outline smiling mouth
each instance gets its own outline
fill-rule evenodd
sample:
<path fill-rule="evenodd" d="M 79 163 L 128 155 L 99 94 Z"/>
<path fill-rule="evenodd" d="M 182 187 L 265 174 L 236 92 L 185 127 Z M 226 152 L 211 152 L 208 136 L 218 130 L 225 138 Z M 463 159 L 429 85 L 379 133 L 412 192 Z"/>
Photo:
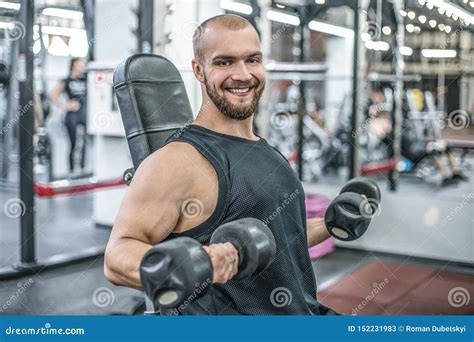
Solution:
<path fill-rule="evenodd" d="M 241 96 L 245 96 L 249 94 L 254 87 L 244 87 L 246 88 L 240 87 L 242 88 L 226 88 L 225 90 L 230 93 L 234 95 Z"/>

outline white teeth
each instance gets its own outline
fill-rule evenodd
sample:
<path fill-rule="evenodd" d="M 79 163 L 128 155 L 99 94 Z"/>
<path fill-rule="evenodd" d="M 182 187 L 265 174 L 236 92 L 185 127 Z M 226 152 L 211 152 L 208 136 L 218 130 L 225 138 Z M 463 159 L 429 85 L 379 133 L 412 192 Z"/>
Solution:
<path fill-rule="evenodd" d="M 248 92 L 250 88 L 235 88 L 233 89 L 229 89 L 230 92 L 235 93 L 243 93 Z"/>

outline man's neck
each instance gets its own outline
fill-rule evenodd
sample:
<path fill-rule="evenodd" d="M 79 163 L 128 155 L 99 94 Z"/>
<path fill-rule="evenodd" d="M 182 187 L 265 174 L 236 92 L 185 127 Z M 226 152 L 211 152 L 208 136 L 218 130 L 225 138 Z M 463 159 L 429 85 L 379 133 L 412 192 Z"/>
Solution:
<path fill-rule="evenodd" d="M 259 140 L 259 137 L 253 133 L 253 115 L 245 120 L 236 120 L 227 117 L 215 108 L 202 108 L 206 106 L 202 106 L 196 119 L 193 123 L 204 127 L 210 130 L 224 134 L 251 140 Z"/>

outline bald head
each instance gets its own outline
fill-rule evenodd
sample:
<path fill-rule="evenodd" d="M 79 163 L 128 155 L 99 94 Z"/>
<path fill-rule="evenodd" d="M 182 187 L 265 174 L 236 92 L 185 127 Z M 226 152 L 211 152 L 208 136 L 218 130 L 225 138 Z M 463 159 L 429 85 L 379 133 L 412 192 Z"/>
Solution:
<path fill-rule="evenodd" d="M 205 47 L 206 37 L 211 30 L 222 28 L 230 30 L 235 31 L 241 30 L 250 27 L 254 28 L 249 21 L 242 17 L 237 15 L 219 15 L 208 19 L 202 23 L 195 31 L 193 37 L 193 47 L 194 55 L 196 59 L 201 59 L 205 52 Z"/>

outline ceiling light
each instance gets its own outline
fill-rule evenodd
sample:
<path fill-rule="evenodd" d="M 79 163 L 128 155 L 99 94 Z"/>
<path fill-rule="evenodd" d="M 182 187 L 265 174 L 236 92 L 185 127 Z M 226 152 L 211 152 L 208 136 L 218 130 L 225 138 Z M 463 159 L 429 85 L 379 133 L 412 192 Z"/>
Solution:
<path fill-rule="evenodd" d="M 78 29 L 62 27 L 54 26 L 42 26 L 42 33 L 45 34 L 60 36 L 72 36 L 76 34 L 81 34 L 81 32 L 86 32 L 82 29 Z"/>
<path fill-rule="evenodd" d="M 401 9 L 400 10 L 400 15 L 404 17 L 408 14 L 407 13 L 405 10 Z"/>
<path fill-rule="evenodd" d="M 391 28 L 389 26 L 385 26 L 382 28 L 382 32 L 386 35 L 390 35 L 391 33 Z"/>
<path fill-rule="evenodd" d="M 446 25 L 444 30 L 445 30 L 446 33 L 450 33 L 451 31 L 451 27 L 448 25 Z"/>
<path fill-rule="evenodd" d="M 457 53 L 456 50 L 436 49 L 422 49 L 422 53 L 423 57 L 428 58 L 452 58 L 456 57 Z"/>
<path fill-rule="evenodd" d="M 390 49 L 390 45 L 386 42 L 382 41 L 368 41 L 364 43 L 367 49 L 378 51 L 387 51 Z"/>
<path fill-rule="evenodd" d="M 408 18 L 413 20 L 414 19 L 416 15 L 415 12 L 411 11 L 410 12 L 409 11 L 407 15 L 408 17 Z"/>
<path fill-rule="evenodd" d="M 430 19 L 429 24 L 433 29 L 435 27 L 437 23 L 436 20 L 431 20 Z"/>
<path fill-rule="evenodd" d="M 441 23 L 441 24 L 438 25 L 438 29 L 441 31 L 444 31 L 445 27 L 445 25 Z"/>
<path fill-rule="evenodd" d="M 252 14 L 253 10 L 251 6 L 246 4 L 241 3 L 229 0 L 221 0 L 220 5 L 221 8 L 226 10 L 235 12 L 248 15 Z"/>
<path fill-rule="evenodd" d="M 5 29 L 12 30 L 14 28 L 14 24 L 13 23 L 5 22 L 0 22 L 0 29 Z"/>
<path fill-rule="evenodd" d="M 274 21 L 280 22 L 282 23 L 291 25 L 296 26 L 300 25 L 300 20 L 297 16 L 289 14 L 284 13 L 279 11 L 269 10 L 266 15 L 267 19 Z"/>
<path fill-rule="evenodd" d="M 474 16 L 469 12 L 459 7 L 445 1 L 441 0 L 429 0 L 428 4 L 431 4 L 445 11 L 450 11 L 451 13 L 456 15 L 468 24 L 473 24 L 474 22 Z M 471 1 L 470 4 L 474 4 L 474 1 Z"/>
<path fill-rule="evenodd" d="M 427 5 L 427 8 L 431 10 L 432 8 L 433 10 L 433 4 L 431 2 L 427 2 L 426 7 Z"/>
<path fill-rule="evenodd" d="M 313 20 L 309 22 L 308 27 L 312 30 L 325 33 L 342 37 L 346 38 L 350 38 L 354 36 L 354 31 L 351 29 L 346 28 L 339 26 L 328 24 L 318 21 Z"/>
<path fill-rule="evenodd" d="M 421 32 L 421 28 L 418 26 L 414 26 L 413 32 L 416 34 L 419 34 Z"/>
<path fill-rule="evenodd" d="M 418 0 L 419 5 L 422 6 L 425 4 L 425 0 Z"/>
<path fill-rule="evenodd" d="M 1 1 L 0 4 L 0 8 L 10 9 L 15 10 L 19 10 L 21 6 L 19 3 L 5 2 Z"/>
<path fill-rule="evenodd" d="M 60 9 L 62 8 L 47 7 L 49 8 L 45 8 L 42 12 L 42 14 L 48 16 L 52 16 L 76 20 L 81 20 L 83 17 L 83 13 L 79 11 Z"/>
<path fill-rule="evenodd" d="M 413 49 L 407 46 L 401 46 L 399 49 L 400 54 L 402 54 L 404 56 L 411 56 L 413 53 Z"/>
<path fill-rule="evenodd" d="M 427 19 L 426 16 L 422 15 L 421 14 L 418 18 L 418 19 L 421 23 L 425 23 Z"/>
<path fill-rule="evenodd" d="M 407 24 L 406 26 L 406 30 L 410 33 L 412 33 L 414 29 L 414 25 L 412 24 Z"/>

